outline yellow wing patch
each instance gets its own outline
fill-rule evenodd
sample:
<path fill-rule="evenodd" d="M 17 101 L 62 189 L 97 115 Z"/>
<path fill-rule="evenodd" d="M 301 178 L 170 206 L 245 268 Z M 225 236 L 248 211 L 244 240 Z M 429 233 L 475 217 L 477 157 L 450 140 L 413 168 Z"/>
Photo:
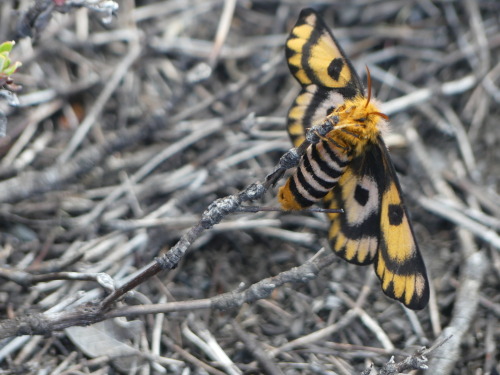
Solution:
<path fill-rule="evenodd" d="M 351 165 L 346 170 L 329 197 L 325 201 L 327 208 L 344 208 L 344 214 L 335 214 L 336 217 L 330 216 L 331 226 L 328 234 L 332 250 L 344 259 L 354 264 L 365 265 L 373 263 L 379 247 L 379 233 L 373 229 L 378 228 L 380 207 L 378 182 L 364 172 L 355 169 L 351 160 Z"/>
<path fill-rule="evenodd" d="M 304 9 L 301 14 L 286 43 L 286 55 L 290 70 L 302 86 L 302 90 L 289 111 L 287 129 L 295 147 L 299 146 L 305 138 L 306 129 L 323 122 L 329 115 L 338 118 L 333 130 L 318 143 L 309 146 L 294 173 L 279 191 L 278 196 L 283 208 L 289 210 L 301 209 L 322 200 L 327 208 L 344 210 L 344 214 L 328 214 L 331 223 L 328 235 L 332 250 L 349 262 L 361 265 L 374 263 L 376 273 L 386 295 L 401 302 L 410 309 L 423 309 L 429 300 L 429 285 L 424 264 L 416 243 L 410 221 L 404 205 L 398 180 L 388 152 L 380 134 L 387 118 L 365 94 L 364 89 L 354 69 L 330 31 L 315 11 L 311 9 Z"/>
<path fill-rule="evenodd" d="M 381 232 L 380 247 L 375 266 L 376 272 L 382 283 L 383 290 L 388 294 L 392 294 L 410 308 L 417 309 L 423 308 L 427 303 L 429 297 L 428 282 L 424 263 L 419 252 L 400 192 L 397 180 L 393 180 L 382 197 L 381 210 Z"/>
<path fill-rule="evenodd" d="M 408 218 L 405 213 L 399 192 L 393 181 L 382 197 L 381 212 L 381 226 L 384 239 L 387 244 L 387 256 L 399 264 L 409 261 L 415 255 L 416 249 Z"/>
<path fill-rule="evenodd" d="M 346 58 L 329 30 L 314 12 L 307 12 L 302 14 L 297 24 L 294 28 L 286 44 L 288 63 L 298 81 L 303 85 L 307 85 L 314 84 L 332 88 L 346 87 L 352 80 L 352 71 Z"/>

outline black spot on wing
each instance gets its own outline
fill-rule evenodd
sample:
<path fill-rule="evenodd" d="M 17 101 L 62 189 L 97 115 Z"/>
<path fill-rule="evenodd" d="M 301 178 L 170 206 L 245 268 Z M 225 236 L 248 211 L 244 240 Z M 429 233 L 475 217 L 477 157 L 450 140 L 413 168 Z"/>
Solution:
<path fill-rule="evenodd" d="M 362 206 L 365 206 L 369 199 L 369 191 L 358 184 L 356 187 L 354 195 L 355 200 Z"/>
<path fill-rule="evenodd" d="M 402 223 L 404 215 L 404 210 L 401 204 L 390 204 L 389 207 L 388 213 L 389 219 L 389 223 L 394 226 L 398 226 Z"/>
<path fill-rule="evenodd" d="M 344 59 L 342 58 L 334 58 L 330 63 L 327 69 L 328 75 L 336 81 L 338 81 L 340 77 L 340 75 L 345 64 Z"/>

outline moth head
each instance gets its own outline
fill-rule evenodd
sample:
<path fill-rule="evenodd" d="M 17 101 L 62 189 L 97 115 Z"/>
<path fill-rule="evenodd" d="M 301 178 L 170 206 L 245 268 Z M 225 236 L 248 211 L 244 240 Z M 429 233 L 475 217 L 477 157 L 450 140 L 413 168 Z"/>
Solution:
<path fill-rule="evenodd" d="M 388 118 L 385 114 L 381 113 L 374 101 L 367 102 L 367 98 L 363 96 L 359 96 L 347 101 L 334 111 L 334 115 L 338 117 L 339 120 L 329 136 L 343 138 L 348 144 L 356 144 L 364 140 L 375 141 Z"/>

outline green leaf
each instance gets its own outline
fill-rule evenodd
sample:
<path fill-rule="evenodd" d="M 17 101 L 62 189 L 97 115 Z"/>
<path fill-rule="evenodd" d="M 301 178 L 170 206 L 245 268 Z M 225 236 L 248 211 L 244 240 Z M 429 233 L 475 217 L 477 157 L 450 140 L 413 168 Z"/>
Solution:
<path fill-rule="evenodd" d="M 9 76 L 15 72 L 22 64 L 21 62 L 16 62 L 13 64 L 9 66 L 11 67 L 5 68 L 3 72 L 8 76 Z"/>
<path fill-rule="evenodd" d="M 15 41 L 8 41 L 1 44 L 0 45 L 0 53 L 4 53 L 5 52 L 8 54 L 12 49 L 15 43 Z"/>
<path fill-rule="evenodd" d="M 15 44 L 13 40 L 0 44 L 0 75 L 4 77 L 13 74 L 21 65 L 20 61 L 13 64 L 9 56 L 9 54 Z"/>
<path fill-rule="evenodd" d="M 4 71 L 9 65 L 10 64 L 10 60 L 7 56 L 0 54 L 0 73 Z"/>

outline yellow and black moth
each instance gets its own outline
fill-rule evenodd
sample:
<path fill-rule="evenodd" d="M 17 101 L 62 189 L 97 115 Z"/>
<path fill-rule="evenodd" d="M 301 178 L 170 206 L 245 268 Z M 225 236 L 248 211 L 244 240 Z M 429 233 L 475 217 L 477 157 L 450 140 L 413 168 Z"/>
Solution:
<path fill-rule="evenodd" d="M 400 301 L 410 309 L 422 309 L 427 305 L 429 297 L 429 285 L 423 260 L 420 254 L 403 200 L 398 178 L 381 134 L 387 124 L 388 117 L 380 112 L 375 101 L 371 100 L 371 83 L 369 79 L 367 96 L 359 77 L 331 32 L 313 9 L 303 9 L 286 43 L 286 55 L 289 68 L 302 87 L 288 114 L 287 129 L 295 148 L 304 141 L 306 130 L 335 117 L 333 130 L 308 147 L 295 171 L 279 191 L 278 198 L 284 210 L 301 210 L 322 199 L 327 208 L 343 209 L 345 213 L 330 213 L 329 241 L 332 248 L 340 257 L 354 264 L 365 265 L 373 263 L 383 290 L 387 296 Z"/>

